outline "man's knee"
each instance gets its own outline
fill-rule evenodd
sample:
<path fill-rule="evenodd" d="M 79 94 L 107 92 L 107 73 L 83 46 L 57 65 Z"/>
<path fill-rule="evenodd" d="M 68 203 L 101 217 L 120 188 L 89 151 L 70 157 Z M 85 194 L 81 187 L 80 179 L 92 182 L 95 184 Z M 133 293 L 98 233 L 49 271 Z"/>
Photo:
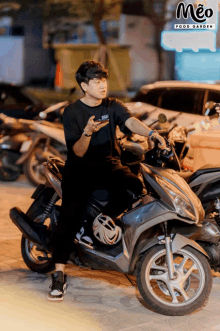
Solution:
<path fill-rule="evenodd" d="M 137 196 L 139 196 L 142 192 L 143 188 L 143 184 L 141 180 L 135 175 L 131 173 L 130 175 L 126 176 L 127 184 L 127 189 L 129 190 Z"/>

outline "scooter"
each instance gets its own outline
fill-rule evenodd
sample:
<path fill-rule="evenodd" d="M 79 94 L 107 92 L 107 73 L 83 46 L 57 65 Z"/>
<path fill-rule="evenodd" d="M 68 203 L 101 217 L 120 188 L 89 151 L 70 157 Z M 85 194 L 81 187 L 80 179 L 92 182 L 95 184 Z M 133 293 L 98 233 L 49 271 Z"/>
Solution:
<path fill-rule="evenodd" d="M 0 130 L 1 130 L 0 147 L 0 180 L 5 181 L 15 181 L 23 171 L 27 177 L 35 186 L 45 182 L 45 178 L 41 172 L 41 164 L 46 161 L 48 156 L 55 156 L 63 158 L 65 161 L 66 150 L 64 138 L 61 143 L 54 136 L 54 140 L 46 134 L 37 132 L 39 130 L 37 126 L 38 124 L 44 126 L 55 128 L 63 130 L 63 126 L 61 123 L 57 123 L 41 120 L 33 120 L 17 119 L 0 114 L 1 125 Z M 40 119 L 45 118 L 45 114 L 56 112 L 58 118 L 60 109 L 66 106 L 66 101 L 58 104 L 51 106 L 45 111 L 40 113 Z"/>
<path fill-rule="evenodd" d="M 32 120 L 19 119 L 19 120 L 5 115 L 0 113 L 0 118 L 1 122 L 0 131 L 1 135 L 0 140 L 0 180 L 5 181 L 15 181 L 23 170 L 21 165 L 16 164 L 17 160 L 20 158 L 22 150 L 22 146 L 29 146 L 31 142 L 31 133 L 34 129 Z"/>
<path fill-rule="evenodd" d="M 127 275 L 132 274 L 136 275 L 138 288 L 146 304 L 158 313 L 175 316 L 189 314 L 203 306 L 208 298 L 211 290 L 212 280 L 210 265 L 220 265 L 220 252 L 214 248 L 219 244 L 220 234 L 218 225 L 208 221 L 203 223 L 204 211 L 199 200 L 186 183 L 174 170 L 154 167 L 141 162 L 141 173 L 147 192 L 141 196 L 117 219 L 117 224 L 121 229 L 121 236 L 115 245 L 105 245 L 94 238 L 94 246 L 89 247 L 76 240 L 77 254 L 71 253 L 70 262 L 79 265 L 104 270 L 116 270 Z M 28 268 L 36 272 L 46 273 L 54 269 L 54 264 L 51 256 L 53 249 L 53 237 L 55 232 L 60 211 L 60 207 L 57 203 L 62 197 L 61 182 L 64 163 L 57 159 L 50 159 L 44 165 L 44 169 L 47 180 L 45 184 L 38 187 L 32 196 L 33 202 L 25 215 L 17 206 L 10 210 L 10 218 L 22 233 L 21 249 L 23 258 Z M 86 210 L 86 218 L 96 218 L 108 202 L 109 193 L 105 190 L 95 190 L 88 202 Z M 161 158 L 171 162 L 176 156 L 170 147 L 166 150 L 159 150 L 156 140 L 155 145 Z M 213 247 L 215 256 L 205 250 L 207 246 Z"/>

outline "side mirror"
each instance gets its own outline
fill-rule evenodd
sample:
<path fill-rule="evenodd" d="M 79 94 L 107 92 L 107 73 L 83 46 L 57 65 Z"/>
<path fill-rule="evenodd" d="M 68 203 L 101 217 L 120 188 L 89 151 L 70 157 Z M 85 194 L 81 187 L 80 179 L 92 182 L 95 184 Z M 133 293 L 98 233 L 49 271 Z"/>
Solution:
<path fill-rule="evenodd" d="M 208 101 L 208 103 L 207 101 L 205 105 L 206 113 L 205 111 L 205 116 L 211 116 L 216 114 L 215 105 L 216 103 L 212 101 Z"/>
<path fill-rule="evenodd" d="M 47 114 L 43 112 L 41 112 L 40 111 L 39 116 L 41 119 L 46 119 L 47 118 Z"/>
<path fill-rule="evenodd" d="M 206 102 L 205 107 L 205 109 L 210 109 L 214 107 L 215 106 L 215 102 L 211 101 L 207 101 L 209 102 Z"/>
<path fill-rule="evenodd" d="M 159 123 L 166 123 L 167 122 L 167 118 L 165 114 L 161 113 L 160 115 L 159 113 L 158 119 Z"/>

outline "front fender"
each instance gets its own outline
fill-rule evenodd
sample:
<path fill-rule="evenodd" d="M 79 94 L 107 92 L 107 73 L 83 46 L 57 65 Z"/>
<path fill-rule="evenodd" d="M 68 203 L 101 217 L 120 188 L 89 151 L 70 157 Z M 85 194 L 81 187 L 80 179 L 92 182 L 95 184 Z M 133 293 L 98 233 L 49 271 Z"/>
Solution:
<path fill-rule="evenodd" d="M 177 233 L 178 234 L 175 234 L 172 240 L 172 252 L 174 253 L 176 252 L 182 248 L 186 246 L 190 246 L 194 248 L 195 249 L 200 252 L 208 258 L 209 258 L 208 254 L 205 251 L 198 243 L 193 240 L 187 238 Z"/>
<path fill-rule="evenodd" d="M 165 249 L 164 238 L 164 236 L 159 236 L 161 237 L 152 238 L 148 240 L 146 240 L 146 243 L 143 247 L 143 244 L 137 245 L 137 247 L 135 248 L 133 256 L 130 265 L 129 269 L 129 273 L 133 273 L 135 268 L 136 263 L 141 255 L 154 246 L 159 245 L 163 245 Z M 186 246 L 190 246 L 198 251 L 204 255 L 208 258 L 209 258 L 208 254 L 206 252 L 198 243 L 179 234 L 171 234 L 172 242 L 171 240 L 172 252 L 174 253 Z"/>

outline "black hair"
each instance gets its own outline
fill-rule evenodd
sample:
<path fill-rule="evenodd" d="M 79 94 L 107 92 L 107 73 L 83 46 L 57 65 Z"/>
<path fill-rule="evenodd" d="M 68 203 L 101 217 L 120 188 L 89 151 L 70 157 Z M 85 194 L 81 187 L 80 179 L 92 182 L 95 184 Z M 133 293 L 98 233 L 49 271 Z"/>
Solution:
<path fill-rule="evenodd" d="M 82 89 L 81 84 L 83 82 L 87 84 L 88 84 L 91 79 L 98 78 L 108 78 L 108 70 L 104 68 L 104 67 L 100 62 L 94 61 L 90 60 L 92 61 L 87 61 L 81 64 L 77 71 L 75 75 L 76 79 L 77 82 L 84 93 L 86 92 Z"/>

